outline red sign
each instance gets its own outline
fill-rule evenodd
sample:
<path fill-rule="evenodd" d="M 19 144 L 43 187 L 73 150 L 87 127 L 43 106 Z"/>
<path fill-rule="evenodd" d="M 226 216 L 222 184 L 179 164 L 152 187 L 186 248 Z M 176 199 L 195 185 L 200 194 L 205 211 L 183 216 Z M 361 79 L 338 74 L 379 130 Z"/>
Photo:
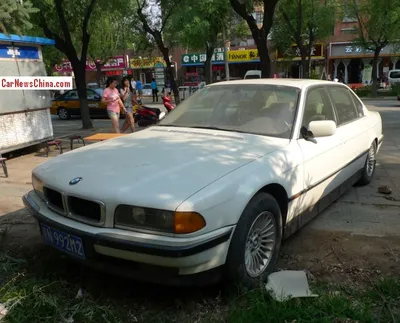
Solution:
<path fill-rule="evenodd" d="M 116 70 L 114 71 L 106 71 L 105 74 L 106 76 L 121 75 L 123 74 L 123 70 Z"/>
<path fill-rule="evenodd" d="M 214 71 L 222 71 L 226 68 L 224 66 L 214 65 L 212 67 L 213 72 Z"/>
<path fill-rule="evenodd" d="M 101 70 L 103 71 L 107 71 L 119 69 L 124 69 L 126 68 L 126 64 L 124 56 L 120 55 L 121 56 L 115 56 L 111 58 L 110 58 L 108 62 L 102 66 Z M 58 65 L 55 65 L 53 69 L 57 72 L 72 72 L 73 70 L 70 61 L 66 60 L 64 60 L 62 64 Z M 92 61 L 87 61 L 86 64 L 86 71 L 96 71 L 96 66 L 94 62 Z"/>

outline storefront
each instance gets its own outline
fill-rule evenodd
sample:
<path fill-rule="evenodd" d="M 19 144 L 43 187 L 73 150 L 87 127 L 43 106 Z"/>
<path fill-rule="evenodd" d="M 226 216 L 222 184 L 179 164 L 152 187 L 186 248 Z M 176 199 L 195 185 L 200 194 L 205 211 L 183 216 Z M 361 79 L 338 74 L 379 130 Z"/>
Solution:
<path fill-rule="evenodd" d="M 246 50 L 235 50 L 227 52 L 229 67 L 230 77 L 238 77 L 243 78 L 247 70 L 256 69 L 260 68 L 258 53 L 257 49 L 250 49 Z M 186 54 L 182 55 L 181 60 L 182 67 L 185 69 L 185 84 L 192 85 L 196 85 L 200 82 L 205 80 L 205 76 L 204 65 L 207 57 L 205 53 L 196 53 L 194 54 Z M 224 80 L 226 78 L 224 52 L 219 50 L 214 53 L 211 60 L 212 64 L 212 70 L 213 74 L 212 76 L 213 82 Z"/>
<path fill-rule="evenodd" d="M 105 83 L 105 79 L 110 76 L 116 76 L 119 80 L 123 74 L 127 72 L 127 57 L 120 55 L 118 56 L 114 56 L 109 59 L 106 64 L 102 65 L 101 70 L 101 80 L 99 80 L 99 76 L 97 73 L 96 64 L 92 61 L 87 60 L 86 65 L 86 83 Z M 54 71 L 63 75 L 73 75 L 73 70 L 70 61 L 65 60 L 60 64 L 54 66 Z"/>
<path fill-rule="evenodd" d="M 280 77 L 297 78 L 301 78 L 303 74 L 303 67 L 301 64 L 301 56 L 300 51 L 297 45 L 294 45 L 286 51 L 276 51 L 277 72 Z M 325 63 L 326 61 L 324 53 L 324 44 L 320 43 L 316 43 L 312 48 L 311 53 L 311 58 L 310 75 L 316 77 L 320 78 L 324 74 L 325 70 Z"/>
<path fill-rule="evenodd" d="M 130 69 L 129 73 L 134 77 L 135 80 L 141 79 L 142 84 L 151 83 L 152 78 L 156 78 L 157 83 L 160 87 L 164 85 L 165 81 L 165 71 L 166 63 L 162 57 L 153 57 L 143 58 L 140 57 L 136 58 L 132 58 L 129 60 L 130 64 Z"/>
<path fill-rule="evenodd" d="M 341 81 L 347 84 L 369 84 L 372 80 L 372 67 L 373 51 L 369 50 L 366 50 L 354 43 L 348 42 L 342 42 L 338 43 L 331 43 L 329 50 L 329 69 L 334 78 L 337 78 Z M 377 64 L 378 74 L 378 78 L 384 77 L 390 69 L 400 68 L 400 52 L 391 44 L 382 49 Z"/>

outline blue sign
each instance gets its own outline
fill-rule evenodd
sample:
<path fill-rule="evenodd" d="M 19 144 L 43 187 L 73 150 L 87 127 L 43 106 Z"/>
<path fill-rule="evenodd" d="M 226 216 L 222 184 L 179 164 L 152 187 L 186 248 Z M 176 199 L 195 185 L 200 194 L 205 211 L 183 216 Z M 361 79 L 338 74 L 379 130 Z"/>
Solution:
<path fill-rule="evenodd" d="M 28 46 L 20 45 L 22 46 L 15 45 L 15 46 L 4 44 L 0 44 L 0 58 L 19 59 L 27 59 L 38 60 L 40 56 L 39 55 L 39 51 L 38 47 L 32 46 Z"/>

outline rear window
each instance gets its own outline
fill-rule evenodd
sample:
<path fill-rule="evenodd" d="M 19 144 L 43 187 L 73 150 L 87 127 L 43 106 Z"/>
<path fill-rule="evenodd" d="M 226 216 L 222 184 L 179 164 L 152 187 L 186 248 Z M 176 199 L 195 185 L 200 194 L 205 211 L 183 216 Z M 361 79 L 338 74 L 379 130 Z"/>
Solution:
<path fill-rule="evenodd" d="M 396 79 L 400 78 L 400 71 L 392 71 L 391 73 L 390 71 L 389 77 L 395 79 Z"/>
<path fill-rule="evenodd" d="M 247 75 L 246 74 L 245 79 L 260 79 L 261 78 L 260 75 L 254 74 L 252 75 Z"/>

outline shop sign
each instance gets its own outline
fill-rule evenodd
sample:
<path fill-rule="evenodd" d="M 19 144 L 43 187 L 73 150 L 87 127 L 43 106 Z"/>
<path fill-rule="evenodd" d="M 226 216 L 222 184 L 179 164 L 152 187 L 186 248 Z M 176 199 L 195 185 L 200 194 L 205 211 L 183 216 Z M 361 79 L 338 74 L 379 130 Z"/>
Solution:
<path fill-rule="evenodd" d="M 121 69 L 125 69 L 126 67 L 124 56 L 120 55 L 122 56 L 115 56 L 110 58 L 107 62 L 107 63 L 102 66 L 101 70 L 103 71 Z M 57 65 L 54 66 L 54 70 L 58 72 L 71 72 L 73 71 L 72 66 L 70 61 L 66 60 L 64 60 L 61 64 Z M 96 71 L 96 66 L 94 61 L 91 61 L 87 60 L 86 63 L 86 71 Z M 97 60 L 98 62 L 101 60 Z"/>
<path fill-rule="evenodd" d="M 366 49 L 361 46 L 357 44 L 345 43 L 347 44 L 339 43 L 332 43 L 331 46 L 331 51 L 330 55 L 331 57 L 338 56 L 343 57 L 341 56 L 358 57 L 365 55 L 370 55 L 370 56 L 374 54 L 374 50 Z M 393 45 L 389 44 L 381 50 L 380 55 L 389 55 L 394 54 L 399 51 L 395 49 Z"/>
<path fill-rule="evenodd" d="M 164 67 L 166 67 L 166 63 L 162 57 L 149 57 L 145 58 L 134 58 L 130 59 L 130 68 L 135 69 L 152 69 L 157 63 L 161 63 Z"/>
<path fill-rule="evenodd" d="M 0 58 L 13 59 L 37 60 L 39 60 L 40 57 L 39 52 L 39 48 L 34 46 L 15 46 L 3 44 L 0 44 Z"/>
<path fill-rule="evenodd" d="M 228 58 L 228 62 L 244 62 L 259 61 L 258 50 L 256 49 L 251 49 L 249 50 L 235 50 L 227 52 Z M 206 60 L 207 56 L 204 52 L 201 54 L 184 54 L 181 58 L 183 66 L 192 65 L 197 65 L 204 64 Z M 220 63 L 224 62 L 224 52 L 220 51 L 213 54 L 212 59 L 212 63 Z"/>
<path fill-rule="evenodd" d="M 236 50 L 227 52 L 228 56 L 228 62 L 243 62 L 258 61 L 259 59 L 258 50 L 256 49 L 252 49 L 248 50 Z"/>
<path fill-rule="evenodd" d="M 283 51 L 277 50 L 276 55 L 278 61 L 284 60 L 287 59 L 297 60 L 301 60 L 301 56 L 300 49 L 297 45 L 291 45 L 293 46 L 286 51 Z M 311 50 L 311 58 L 314 59 L 323 59 L 324 57 L 323 44 L 319 43 L 313 46 Z"/>
<path fill-rule="evenodd" d="M 206 62 L 207 56 L 205 53 L 196 54 L 198 53 L 194 54 L 185 54 L 181 56 L 181 59 L 182 65 L 198 65 L 203 64 Z M 213 63 L 218 62 L 224 62 L 224 53 L 222 52 L 217 52 L 212 55 L 212 59 L 211 59 Z"/>

